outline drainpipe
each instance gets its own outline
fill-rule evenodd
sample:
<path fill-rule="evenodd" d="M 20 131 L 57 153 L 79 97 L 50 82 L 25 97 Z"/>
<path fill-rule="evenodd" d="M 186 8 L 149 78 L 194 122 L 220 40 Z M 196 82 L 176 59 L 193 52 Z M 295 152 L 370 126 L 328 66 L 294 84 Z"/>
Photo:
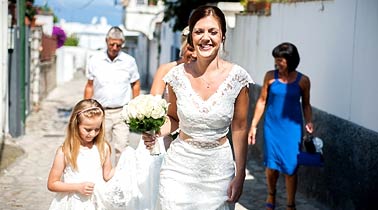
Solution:
<path fill-rule="evenodd" d="M 19 9 L 18 20 L 20 36 L 20 44 L 21 42 L 20 51 L 20 70 L 19 68 L 20 74 L 20 101 L 21 105 L 20 107 L 22 128 L 24 128 L 25 122 L 26 101 L 25 85 L 25 67 L 26 63 L 25 59 L 26 51 L 25 27 L 25 7 L 26 3 L 25 0 L 20 0 Z"/>
<path fill-rule="evenodd" d="M 14 37 L 15 50 L 10 49 L 9 59 L 13 59 L 9 67 L 9 130 L 10 134 L 14 137 L 20 136 L 24 134 L 25 124 L 25 107 L 26 109 L 25 100 L 25 52 L 26 54 L 25 45 L 25 0 L 17 1 L 16 12 L 17 10 L 17 26 L 14 31 L 15 35 Z"/>

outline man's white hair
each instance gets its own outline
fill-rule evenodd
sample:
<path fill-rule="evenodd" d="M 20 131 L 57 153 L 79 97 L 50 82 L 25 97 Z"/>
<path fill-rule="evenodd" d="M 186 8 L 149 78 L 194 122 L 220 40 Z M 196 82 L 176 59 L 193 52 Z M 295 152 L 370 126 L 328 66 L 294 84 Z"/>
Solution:
<path fill-rule="evenodd" d="M 125 39 L 123 32 L 119 27 L 115 26 L 114 26 L 110 28 L 106 36 L 106 39 L 121 39 L 124 43 Z"/>

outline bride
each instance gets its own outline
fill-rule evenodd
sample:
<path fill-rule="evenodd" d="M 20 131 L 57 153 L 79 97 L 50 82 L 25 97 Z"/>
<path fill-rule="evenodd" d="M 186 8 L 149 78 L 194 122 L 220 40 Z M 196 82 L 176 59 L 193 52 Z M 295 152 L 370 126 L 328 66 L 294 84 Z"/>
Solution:
<path fill-rule="evenodd" d="M 226 210 L 231 209 L 241 196 L 245 175 L 245 171 L 247 147 L 247 119 L 249 99 L 248 93 L 249 89 L 249 84 L 253 82 L 250 76 L 242 67 L 224 60 L 219 55 L 219 50 L 225 40 L 226 22 L 223 12 L 215 6 L 201 6 L 191 13 L 189 21 L 189 34 L 188 43 L 195 49 L 196 61 L 179 65 L 170 70 L 163 80 L 168 84 L 169 106 L 168 112 L 169 120 L 161 129 L 161 137 L 179 128 L 179 136 L 173 141 L 164 157 L 160 171 L 158 207 L 165 210 L 196 210 L 200 209 L 215 210 Z M 143 134 L 143 139 L 147 148 L 153 146 L 156 140 L 155 136 Z M 230 125 L 232 129 L 232 148 L 226 135 L 229 131 Z"/>
<path fill-rule="evenodd" d="M 99 202 L 112 207 L 106 209 L 142 209 L 145 204 L 152 209 L 177 210 L 196 210 L 200 209 L 213 210 L 231 210 L 240 197 L 242 192 L 244 182 L 247 153 L 247 121 L 249 98 L 249 84 L 253 82 L 248 73 L 241 67 L 220 58 L 219 49 L 225 41 L 226 27 L 226 21 L 223 12 L 215 6 L 200 6 L 191 15 L 189 21 L 189 32 L 188 43 L 195 49 L 196 60 L 176 66 L 165 75 L 164 80 L 168 85 L 169 105 L 168 113 L 169 119 L 161 128 L 160 136 L 166 136 L 179 128 L 179 136 L 172 142 L 164 155 L 147 157 L 153 159 L 152 164 L 146 168 L 139 161 L 138 149 L 143 148 L 142 141 L 137 150 L 127 149 L 121 157 L 114 176 L 99 193 Z M 152 148 L 155 143 L 161 144 L 161 138 L 147 134 L 142 134 L 146 149 Z M 226 135 L 229 131 L 231 126 L 232 140 L 232 146 Z M 152 182 L 148 183 L 140 180 L 145 177 Z M 134 153 L 134 156 L 125 156 L 129 153 Z M 147 190 L 140 186 L 147 186 Z"/>

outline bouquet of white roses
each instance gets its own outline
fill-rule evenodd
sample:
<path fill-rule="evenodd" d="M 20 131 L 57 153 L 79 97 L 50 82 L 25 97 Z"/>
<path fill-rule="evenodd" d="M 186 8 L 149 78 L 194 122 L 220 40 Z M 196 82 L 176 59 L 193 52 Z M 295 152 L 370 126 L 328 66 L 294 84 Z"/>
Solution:
<path fill-rule="evenodd" d="M 129 127 L 131 132 L 141 133 L 144 132 L 148 132 L 153 133 L 159 130 L 161 126 L 165 123 L 167 116 L 168 104 L 165 99 L 160 96 L 154 96 L 149 94 L 147 95 L 140 95 L 131 100 L 123 109 L 122 114 L 124 121 Z M 157 150 L 158 143 L 156 143 L 154 149 Z M 153 153 L 153 151 L 150 152 Z"/>

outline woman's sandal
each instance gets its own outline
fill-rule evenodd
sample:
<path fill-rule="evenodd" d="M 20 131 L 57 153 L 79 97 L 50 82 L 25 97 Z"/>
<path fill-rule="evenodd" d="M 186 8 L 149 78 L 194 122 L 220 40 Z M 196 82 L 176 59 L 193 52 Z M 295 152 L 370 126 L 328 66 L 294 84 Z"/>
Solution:
<path fill-rule="evenodd" d="M 267 209 L 274 210 L 275 208 L 275 202 L 276 190 L 272 191 L 274 192 L 269 192 L 268 195 L 269 196 L 273 197 L 273 203 L 270 203 L 266 202 L 265 206 Z"/>
<path fill-rule="evenodd" d="M 268 210 L 269 209 L 274 210 L 275 208 L 275 204 L 270 203 L 266 203 L 265 206 Z"/>
<path fill-rule="evenodd" d="M 294 204 L 290 204 L 292 205 L 287 205 L 287 209 L 288 208 L 291 210 L 296 210 L 296 205 Z"/>

